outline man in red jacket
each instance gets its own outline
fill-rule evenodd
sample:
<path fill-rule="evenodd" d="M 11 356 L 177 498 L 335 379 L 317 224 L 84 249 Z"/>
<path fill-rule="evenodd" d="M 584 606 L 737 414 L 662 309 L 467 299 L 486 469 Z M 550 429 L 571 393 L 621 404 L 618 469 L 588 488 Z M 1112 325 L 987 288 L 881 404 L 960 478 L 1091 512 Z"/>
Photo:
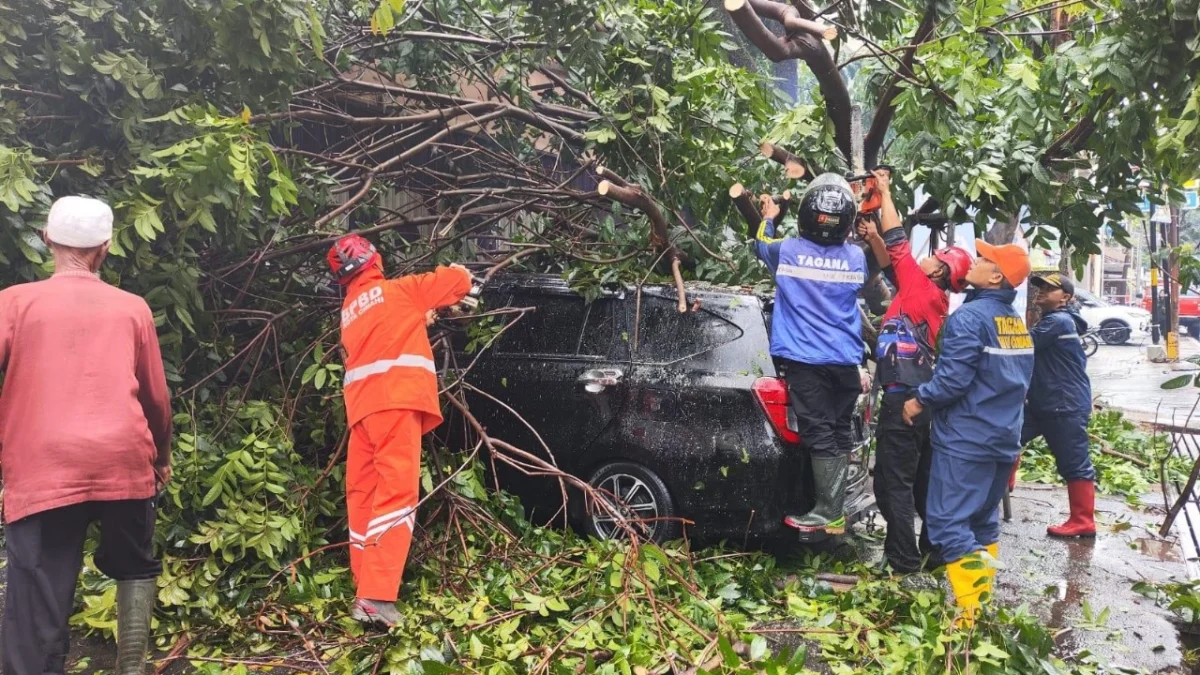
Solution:
<path fill-rule="evenodd" d="M 98 276 L 112 236 L 113 214 L 107 205 L 91 198 L 65 197 L 53 203 L 44 234 L 53 256 L 55 271 L 49 280 L 13 286 L 0 292 L 0 367 L 6 372 L 0 398 L 0 462 L 4 483 L 3 501 L 7 558 L 7 594 L 0 647 L 5 675 L 63 674 L 69 645 L 69 622 L 89 523 L 99 520 L 101 539 L 94 559 L 101 572 L 117 580 L 118 675 L 142 674 L 146 661 L 150 620 L 161 567 L 152 550 L 156 492 L 169 480 L 172 421 L 170 402 L 153 316 L 145 301 L 106 284 Z"/>
<path fill-rule="evenodd" d="M 949 308 L 948 292 L 963 292 L 972 260 L 967 250 L 953 246 L 941 248 L 919 262 L 913 257 L 911 247 L 890 194 L 890 174 L 885 170 L 876 170 L 876 182 L 882 198 L 880 233 L 871 221 L 860 221 L 860 232 L 870 246 L 880 266 L 898 291 L 883 318 L 877 349 L 877 378 L 883 392 L 878 428 L 874 489 L 879 510 L 888 523 L 884 547 L 885 559 L 894 572 L 905 574 L 919 571 L 924 556 L 927 564 L 938 559 L 923 525 L 919 539 L 914 531 L 914 510 L 924 523 L 931 462 L 930 421 L 928 414 L 910 426 L 901 417 L 905 402 L 914 395 L 916 388 L 932 378 L 938 335 Z"/>
<path fill-rule="evenodd" d="M 344 395 L 350 435 L 346 478 L 351 567 L 357 588 L 353 618 L 392 627 L 401 617 L 394 606 L 411 542 L 419 493 L 421 437 L 441 423 L 437 378 L 426 326 L 429 311 L 458 304 L 472 288 L 472 275 L 462 266 L 439 267 L 433 272 L 387 280 L 376 248 L 359 235 L 349 235 L 340 239 L 329 251 L 328 260 L 332 273 L 346 291 L 341 313 L 341 341 L 345 351 Z"/>

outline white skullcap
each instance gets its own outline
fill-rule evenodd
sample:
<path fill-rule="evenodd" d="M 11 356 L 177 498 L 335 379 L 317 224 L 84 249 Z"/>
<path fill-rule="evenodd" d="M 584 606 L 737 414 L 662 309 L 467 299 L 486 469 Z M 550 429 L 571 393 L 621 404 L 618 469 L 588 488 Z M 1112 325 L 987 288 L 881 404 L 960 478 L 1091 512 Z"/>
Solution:
<path fill-rule="evenodd" d="M 110 241 L 113 234 L 113 213 L 110 207 L 102 201 L 90 198 L 75 196 L 66 196 L 55 201 L 50 210 L 45 231 L 49 241 L 64 246 L 86 249 L 98 247 Z"/>

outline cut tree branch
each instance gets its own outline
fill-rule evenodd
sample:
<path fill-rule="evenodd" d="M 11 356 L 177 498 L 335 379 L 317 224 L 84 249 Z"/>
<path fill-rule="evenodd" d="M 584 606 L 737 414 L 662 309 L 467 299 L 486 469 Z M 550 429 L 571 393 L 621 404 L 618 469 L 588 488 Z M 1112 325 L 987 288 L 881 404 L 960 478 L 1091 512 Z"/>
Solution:
<path fill-rule="evenodd" d="M 759 148 L 763 156 L 772 160 L 784 166 L 787 177 L 794 180 L 797 180 L 804 177 L 807 172 L 804 162 L 800 158 L 781 147 L 768 142 L 763 142 Z"/>
<path fill-rule="evenodd" d="M 783 25 L 789 36 L 800 33 L 807 33 L 816 37 L 829 41 L 836 39 L 838 35 L 837 28 L 825 23 L 804 18 L 796 8 L 783 2 L 777 2 L 773 0 L 748 0 L 754 11 L 761 17 L 773 20 Z M 732 0 L 726 0 L 727 10 Z"/>
<path fill-rule="evenodd" d="M 605 167 L 601 165 L 596 167 L 596 173 L 602 180 L 606 180 L 622 188 L 627 188 L 631 185 L 621 177 Z"/>
<path fill-rule="evenodd" d="M 752 238 L 756 236 L 756 231 L 762 221 L 762 217 L 754 203 L 751 195 L 741 183 L 735 183 L 729 190 L 729 194 L 739 212 L 747 224 L 748 237 Z"/>
<path fill-rule="evenodd" d="M 849 158 L 851 154 L 850 126 L 851 102 L 847 85 L 822 37 L 806 30 L 791 32 L 785 37 L 775 36 L 763 23 L 755 6 L 762 6 L 773 15 L 781 15 L 775 6 L 782 4 L 768 0 L 725 0 L 725 7 L 734 22 L 746 37 L 770 59 L 777 62 L 789 59 L 801 59 L 807 64 L 817 81 L 825 101 L 829 119 L 833 122 L 837 144 L 844 157 Z M 798 12 L 801 18 L 811 21 L 816 12 L 806 1 L 789 8 Z"/>
<path fill-rule="evenodd" d="M 747 0 L 725 0 L 724 5 L 731 18 L 748 40 L 752 43 L 769 59 L 775 62 L 792 59 L 800 59 L 804 56 L 802 47 L 786 37 L 777 36 L 765 26 L 758 14 Z"/>
<path fill-rule="evenodd" d="M 679 295 L 679 310 L 682 314 L 688 309 L 680 267 L 682 261 L 686 258 L 685 254 L 672 244 L 669 237 L 669 226 L 660 208 L 640 186 L 628 183 L 624 188 L 609 180 L 604 180 L 599 184 L 597 191 L 599 195 L 608 197 L 620 203 L 643 212 L 648 218 L 651 224 L 651 243 L 655 250 L 662 252 L 663 256 L 671 260 L 671 270 Z"/>

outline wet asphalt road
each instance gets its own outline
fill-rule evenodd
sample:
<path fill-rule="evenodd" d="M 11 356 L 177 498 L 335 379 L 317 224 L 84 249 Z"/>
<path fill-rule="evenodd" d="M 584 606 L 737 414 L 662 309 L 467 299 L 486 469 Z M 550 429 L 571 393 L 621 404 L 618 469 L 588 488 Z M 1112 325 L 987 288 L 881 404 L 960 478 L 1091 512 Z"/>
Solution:
<path fill-rule="evenodd" d="M 1003 523 L 1000 560 L 1004 567 L 997 575 L 997 599 L 1012 605 L 1026 603 L 1048 626 L 1071 630 L 1059 639 L 1064 651 L 1085 649 L 1114 665 L 1150 673 L 1182 673 L 1183 649 L 1171 613 L 1132 590 L 1137 581 L 1186 581 L 1186 570 L 1180 548 L 1173 539 L 1162 540 L 1155 534 L 1164 517 L 1160 496 L 1146 498 L 1147 507 L 1133 510 L 1122 500 L 1097 497 L 1098 536 L 1094 539 L 1059 540 L 1046 537 L 1045 527 L 1067 519 L 1067 495 L 1063 487 L 1022 484 L 1013 495 L 1013 521 Z M 1106 609 L 1110 611 L 1106 622 L 1094 621 Z M 1085 621 L 1085 602 L 1094 620 Z"/>
<path fill-rule="evenodd" d="M 1145 343 L 1137 345 L 1103 346 L 1089 360 L 1087 370 L 1092 383 L 1093 395 L 1100 404 L 1120 409 L 1130 418 L 1140 422 L 1173 424 L 1200 429 L 1200 411 L 1196 404 L 1200 396 L 1200 389 L 1190 386 L 1172 390 L 1161 389 L 1161 383 L 1189 372 L 1195 374 L 1197 366 L 1188 363 L 1164 364 L 1150 362 L 1146 357 Z M 1180 359 L 1200 355 L 1200 342 L 1185 335 L 1179 339 Z"/>

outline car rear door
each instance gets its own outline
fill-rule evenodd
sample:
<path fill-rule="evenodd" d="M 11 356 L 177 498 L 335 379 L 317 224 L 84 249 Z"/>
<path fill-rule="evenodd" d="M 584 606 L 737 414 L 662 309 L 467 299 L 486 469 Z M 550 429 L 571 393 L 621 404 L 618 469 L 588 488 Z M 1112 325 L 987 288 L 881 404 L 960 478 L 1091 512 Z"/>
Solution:
<path fill-rule="evenodd" d="M 619 413 L 627 398 L 626 376 L 629 366 L 628 344 L 622 337 L 627 334 L 618 298 L 604 296 L 588 304 L 577 294 L 539 289 L 516 288 L 506 303 L 511 310 L 531 309 L 511 315 L 489 358 L 482 360 L 466 380 L 483 392 L 472 395 L 472 406 L 490 435 L 552 462 L 568 472 L 578 473 L 586 464 L 587 449 Z"/>

